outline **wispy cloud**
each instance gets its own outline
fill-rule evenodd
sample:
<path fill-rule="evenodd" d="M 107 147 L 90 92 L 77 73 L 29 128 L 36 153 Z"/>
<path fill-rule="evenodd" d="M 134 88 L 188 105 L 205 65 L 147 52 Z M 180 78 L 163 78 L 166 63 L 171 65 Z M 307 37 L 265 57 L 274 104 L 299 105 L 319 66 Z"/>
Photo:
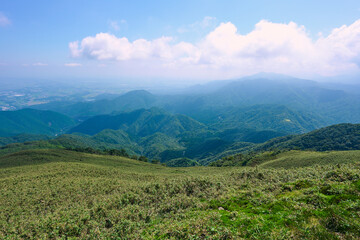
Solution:
<path fill-rule="evenodd" d="M 118 31 L 120 29 L 119 25 L 117 21 L 110 21 L 109 24 L 110 27 L 116 31 Z"/>
<path fill-rule="evenodd" d="M 186 26 L 183 26 L 177 29 L 178 33 L 182 34 L 183 33 L 197 31 L 206 29 L 210 28 L 214 28 L 216 25 L 217 20 L 215 17 L 205 16 L 201 21 L 197 21 L 193 23 Z"/>
<path fill-rule="evenodd" d="M 110 20 L 109 22 L 109 26 L 112 30 L 117 31 L 119 31 L 122 27 L 126 26 L 127 22 L 127 21 L 123 19 L 119 21 Z"/>
<path fill-rule="evenodd" d="M 36 62 L 38 63 L 34 63 L 31 65 L 36 66 L 48 66 L 48 64 L 46 63 Z"/>
<path fill-rule="evenodd" d="M 79 63 L 78 63 L 65 63 L 64 66 L 69 67 L 79 67 L 83 65 Z"/>
<path fill-rule="evenodd" d="M 0 26 L 3 27 L 10 25 L 11 25 L 11 21 L 1 12 L 0 13 Z"/>
<path fill-rule="evenodd" d="M 192 68 L 194 72 L 209 69 L 216 72 L 229 74 L 234 76 L 262 71 L 267 72 L 274 72 L 286 74 L 294 74 L 303 73 L 310 74 L 331 75 L 340 74 L 351 71 L 359 71 L 360 61 L 360 19 L 349 26 L 345 25 L 334 29 L 328 36 L 318 35 L 318 39 L 314 40 L 310 38 L 305 27 L 292 22 L 285 24 L 261 20 L 251 32 L 245 35 L 239 34 L 235 25 L 230 22 L 222 23 L 206 35 L 198 43 L 182 42 L 177 42 L 171 37 L 162 37 L 154 40 L 138 39 L 131 42 L 125 37 L 120 38 L 108 33 L 102 33 L 87 37 L 78 42 L 70 42 L 69 47 L 73 57 L 87 58 L 101 60 L 125 61 L 133 63 L 136 67 L 136 60 L 153 64 L 158 64 L 159 68 L 178 69 L 186 67 Z M 206 20 L 202 25 L 207 26 Z"/>

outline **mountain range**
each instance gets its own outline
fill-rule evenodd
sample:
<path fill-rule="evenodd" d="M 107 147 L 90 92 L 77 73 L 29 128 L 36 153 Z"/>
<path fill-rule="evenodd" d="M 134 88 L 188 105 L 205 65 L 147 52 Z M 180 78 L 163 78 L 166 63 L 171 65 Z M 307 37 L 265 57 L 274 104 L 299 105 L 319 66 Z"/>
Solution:
<path fill-rule="evenodd" d="M 217 112 L 229 107 L 242 108 L 257 105 L 283 105 L 294 111 L 312 115 L 319 121 L 324 124 L 334 124 L 344 122 L 357 122 L 360 118 L 360 95 L 347 91 L 330 88 L 316 82 L 308 80 L 281 77 L 280 79 L 272 78 L 257 78 L 256 77 L 230 81 L 231 80 L 215 82 L 196 87 L 196 91 L 189 89 L 181 94 L 173 95 L 155 95 L 143 90 L 132 91 L 112 99 L 104 99 L 91 102 L 70 103 L 58 102 L 36 106 L 37 109 L 48 110 L 54 110 L 75 118 L 83 118 L 103 114 L 111 114 L 115 112 L 121 112 L 134 110 L 142 108 L 158 107 L 174 113 L 179 113 L 187 115 L 199 121 L 207 121 L 205 113 L 210 111 Z"/>
<path fill-rule="evenodd" d="M 102 97 L 95 97 L 91 102 L 53 102 L 33 106 L 37 109 L 26 109 L 10 112 L 0 112 L 0 134 L 2 145 L 14 143 L 19 145 L 6 147 L 6 151 L 22 148 L 21 142 L 38 141 L 43 143 L 33 145 L 50 147 L 109 149 L 125 149 L 130 154 L 141 155 L 172 164 L 176 162 L 182 165 L 186 163 L 193 165 L 193 161 L 202 164 L 207 164 L 223 157 L 245 151 L 265 151 L 277 148 L 284 149 L 313 149 L 319 151 L 324 149 L 337 150 L 333 145 L 328 146 L 328 140 L 317 142 L 312 138 L 306 139 L 304 134 L 312 134 L 314 130 L 338 123 L 360 123 L 360 95 L 342 88 L 338 89 L 312 81 L 274 75 L 258 75 L 237 80 L 217 81 L 184 89 L 181 93 L 170 95 L 153 94 L 144 90 L 132 91 L 119 96 L 114 95 Z M 331 131 L 338 132 L 340 128 L 336 126 Z M 350 138 L 343 138 L 345 146 Z M 347 150 L 344 146 L 338 150 Z M 307 148 L 305 142 L 310 142 Z M 355 146 L 351 143 L 351 150 Z"/>

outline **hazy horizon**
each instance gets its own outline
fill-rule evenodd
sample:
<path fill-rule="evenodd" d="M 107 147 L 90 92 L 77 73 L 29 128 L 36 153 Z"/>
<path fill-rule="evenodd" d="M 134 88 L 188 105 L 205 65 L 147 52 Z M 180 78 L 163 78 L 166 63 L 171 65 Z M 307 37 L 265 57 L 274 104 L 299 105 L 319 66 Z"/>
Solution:
<path fill-rule="evenodd" d="M 57 3 L 42 1 L 4 1 L 0 9 L 0 81 L 4 82 L 16 79 L 26 81 L 33 79 L 48 80 L 56 82 L 86 82 L 126 83 L 143 82 L 174 85 L 189 85 L 218 80 L 236 79 L 263 72 L 280 74 L 323 82 L 359 83 L 360 35 L 360 2 L 354 1 L 338 2 L 318 1 L 314 4 L 301 1 L 276 1 L 270 4 L 265 1 L 255 1 L 248 3 L 233 1 L 183 1 L 179 3 L 171 3 L 164 1 L 155 1 L 150 4 L 139 1 L 126 2 L 108 1 L 104 2 L 64 1 Z"/>

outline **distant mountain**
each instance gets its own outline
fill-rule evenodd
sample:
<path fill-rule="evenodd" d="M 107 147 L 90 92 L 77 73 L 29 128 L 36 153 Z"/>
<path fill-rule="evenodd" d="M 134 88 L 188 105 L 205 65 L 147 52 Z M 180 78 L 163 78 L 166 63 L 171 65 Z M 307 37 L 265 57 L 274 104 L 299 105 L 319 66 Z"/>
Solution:
<path fill-rule="evenodd" d="M 40 109 L 46 109 L 55 110 L 59 112 L 75 118 L 84 118 L 104 114 L 109 114 L 115 112 L 126 111 L 130 111 L 143 108 L 150 108 L 156 104 L 157 97 L 146 91 L 142 90 L 137 90 L 135 91 L 131 91 L 115 98 L 102 99 L 90 102 L 82 102 L 74 103 L 70 102 L 66 103 L 62 102 L 57 102 L 45 104 L 34 106 L 35 108 Z"/>
<path fill-rule="evenodd" d="M 279 132 L 284 134 L 295 133 L 304 133 L 321 127 L 326 125 L 326 121 L 317 115 L 302 111 L 297 111 L 293 110 L 283 105 L 268 104 L 264 105 L 256 105 L 245 107 L 225 107 L 216 111 L 209 109 L 195 113 L 196 118 L 208 125 L 217 129 L 242 128 L 247 128 L 259 130 L 270 130 Z"/>
<path fill-rule="evenodd" d="M 237 80 L 216 81 L 190 88 L 182 94 L 172 95 L 155 95 L 143 90 L 132 91 L 115 98 L 103 99 L 90 102 L 68 103 L 51 103 L 35 106 L 38 109 L 43 109 L 54 110 L 73 117 L 84 119 L 97 115 L 104 114 L 112 114 L 115 112 L 122 112 L 131 111 L 142 108 L 147 109 L 153 107 L 157 107 L 165 109 L 173 113 L 178 113 L 187 115 L 199 121 L 204 122 L 208 121 L 204 112 L 211 112 L 210 117 L 219 113 L 225 108 L 242 108 L 251 107 L 255 105 L 280 105 L 285 106 L 292 111 L 311 116 L 320 123 L 314 127 L 324 126 L 344 122 L 358 123 L 360 120 L 360 94 L 355 94 L 343 90 L 343 88 L 327 87 L 327 85 L 318 83 L 314 81 L 299 79 L 281 75 L 267 74 L 259 74 Z"/>
<path fill-rule="evenodd" d="M 328 89 L 313 81 L 290 78 L 292 79 L 270 79 L 254 78 L 250 79 L 246 78 L 241 80 L 231 82 L 208 94 L 191 96 L 184 99 L 168 103 L 167 106 L 173 111 L 189 115 L 198 120 L 197 116 L 191 114 L 210 109 L 216 111 L 225 107 L 244 107 L 268 104 L 283 105 L 294 111 L 299 111 L 319 117 L 319 121 L 326 121 L 327 125 L 336 123 L 347 122 L 356 123 L 360 121 L 360 95 L 355 94 L 351 94 L 342 90 Z"/>
<path fill-rule="evenodd" d="M 16 111 L 0 111 L 0 136 L 6 137 L 20 134 L 24 133 L 31 134 L 42 134 L 49 135 L 53 136 L 57 134 L 61 134 L 68 130 L 71 127 L 75 125 L 75 122 L 70 118 L 62 114 L 56 112 L 50 111 L 45 111 L 30 109 L 24 109 Z"/>
<path fill-rule="evenodd" d="M 163 133 L 170 137 L 174 137 L 186 131 L 196 131 L 207 130 L 206 126 L 186 116 L 170 114 L 162 110 L 155 108 L 149 109 L 140 109 L 135 111 L 117 114 L 115 115 L 104 115 L 96 116 L 85 121 L 70 130 L 69 133 L 73 133 L 76 132 L 91 135 L 93 135 L 105 129 L 113 129 L 115 130 L 120 129 L 135 137 L 143 137 L 158 133 Z"/>
<path fill-rule="evenodd" d="M 209 105 L 219 102 L 225 103 L 228 100 L 228 104 L 239 105 L 243 104 L 247 105 L 260 104 L 277 104 L 284 105 L 294 110 L 300 110 L 319 115 L 330 123 L 351 122 L 356 123 L 360 121 L 360 95 L 349 94 L 341 90 L 327 89 L 320 86 L 315 82 L 297 79 L 283 80 L 253 79 L 231 84 L 218 91 L 215 95 L 210 97 L 212 100 Z"/>

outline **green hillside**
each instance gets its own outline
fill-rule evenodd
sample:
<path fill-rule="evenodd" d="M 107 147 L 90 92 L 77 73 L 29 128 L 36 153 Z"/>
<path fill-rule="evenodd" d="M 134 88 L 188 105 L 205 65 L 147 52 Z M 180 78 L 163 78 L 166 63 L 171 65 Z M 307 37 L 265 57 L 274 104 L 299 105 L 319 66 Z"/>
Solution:
<path fill-rule="evenodd" d="M 306 151 L 302 151 L 290 150 L 292 151 L 280 152 L 281 153 L 271 152 L 254 153 L 246 154 L 238 154 L 231 156 L 224 157 L 217 161 L 210 163 L 210 166 L 221 167 L 237 166 L 238 167 L 244 166 L 248 166 L 264 168 L 299 168 L 303 167 L 316 166 L 333 165 L 345 163 L 355 163 L 360 161 L 360 150 L 354 151 L 334 151 L 322 152 Z"/>
<path fill-rule="evenodd" d="M 312 166 L 317 165 L 321 165 L 321 166 L 329 164 L 333 165 L 337 164 L 348 163 L 355 163 L 360 161 L 360 150 L 356 151 L 339 151 L 321 152 L 299 151 L 292 151 L 284 153 L 277 155 L 275 159 L 266 161 L 264 163 L 260 163 L 258 167 L 267 168 L 295 168 Z M 253 162 L 249 162 L 249 166 L 253 164 L 257 161 L 254 158 Z"/>
<path fill-rule="evenodd" d="M 253 149 L 257 151 L 263 150 L 284 149 L 312 150 L 320 151 L 339 150 L 360 150 L 360 124 L 338 124 L 316 130 L 305 134 L 299 135 L 276 138 L 258 146 Z"/>
<path fill-rule="evenodd" d="M 275 159 L 279 157 L 277 154 L 291 150 L 324 151 L 335 151 L 360 150 L 360 124 L 337 124 L 310 132 L 305 134 L 288 136 L 276 138 L 273 139 L 261 144 L 255 144 L 248 146 L 241 146 L 233 148 L 231 151 L 226 151 L 220 154 L 216 155 L 217 159 L 212 158 L 205 163 L 215 162 L 211 165 L 218 166 L 234 166 L 257 165 L 263 162 Z M 336 157 L 341 157 L 341 152 L 340 154 Z M 318 157 L 321 155 L 316 155 L 314 156 Z"/>
<path fill-rule="evenodd" d="M 301 120 L 290 117 L 296 123 L 288 122 L 287 115 L 283 115 L 285 107 L 277 107 L 279 116 L 275 114 L 271 115 L 272 108 L 261 106 L 257 107 L 269 113 L 262 115 L 261 113 L 251 116 L 243 113 L 242 118 L 232 121 L 232 114 L 228 112 L 228 119 L 222 123 L 223 127 L 219 127 L 219 124 L 212 124 L 210 128 L 184 115 L 175 115 L 156 108 L 152 108 L 148 110 L 143 109 L 112 115 L 102 115 L 91 118 L 83 122 L 69 131 L 71 133 L 91 134 L 91 147 L 100 148 L 98 147 L 106 148 L 106 144 L 114 148 L 125 148 L 136 153 L 145 155 L 152 158 L 158 158 L 163 162 L 178 158 L 185 157 L 204 163 L 211 160 L 202 160 L 222 153 L 231 149 L 236 142 L 242 142 L 261 143 L 275 137 L 286 135 L 286 131 L 295 132 L 302 132 L 307 130 L 300 124 L 305 125 L 306 120 L 302 119 Z M 285 126 L 278 126 L 278 131 L 270 130 L 282 121 Z M 255 113 L 257 109 L 251 108 L 246 111 Z M 246 125 L 247 119 L 253 119 L 253 122 Z M 250 125 L 255 128 L 245 128 Z M 263 121 L 263 126 L 258 122 Z M 257 130 L 254 126 L 259 125 Z M 281 128 L 285 132 L 280 132 Z M 85 138 L 83 142 L 88 142 Z M 270 115 L 274 117 L 269 118 Z"/>
<path fill-rule="evenodd" d="M 0 239 L 195 239 L 200 238 L 215 239 L 356 239 L 360 234 L 359 204 L 360 200 L 360 167 L 359 162 L 291 169 L 253 168 L 218 168 L 204 167 L 182 168 L 170 168 L 120 157 L 89 154 L 63 150 L 30 150 L 16 153 L 0 157 Z"/>
<path fill-rule="evenodd" d="M 43 140 L 47 140 L 51 139 L 50 137 L 46 135 L 28 134 L 20 134 L 18 135 L 17 135 L 9 137 L 0 137 L 0 146 L 4 146 L 13 143 L 21 143 L 26 142 Z"/>
<path fill-rule="evenodd" d="M 148 110 L 142 109 L 130 112 L 121 113 L 116 115 L 102 115 L 91 118 L 83 122 L 69 131 L 70 134 L 76 132 L 91 135 L 93 135 L 105 129 L 112 129 L 116 130 L 120 129 L 125 131 L 129 134 L 136 137 L 143 137 L 157 133 L 163 133 L 169 136 L 174 137 L 186 131 L 198 131 L 205 130 L 206 126 L 186 116 L 170 114 L 162 110 L 156 108 L 152 108 Z"/>
<path fill-rule="evenodd" d="M 184 146 L 175 138 L 170 137 L 162 133 L 155 133 L 155 134 L 145 137 L 141 138 L 141 139 L 138 144 L 141 148 L 141 154 L 146 156 L 150 158 L 159 158 L 159 155 L 163 152 L 170 149 L 175 150 L 180 150 L 184 149 Z"/>
<path fill-rule="evenodd" d="M 71 127 L 75 125 L 75 122 L 70 118 L 66 116 L 56 112 L 50 111 L 43 111 L 31 109 L 23 109 L 16 111 L 0 111 L 0 136 L 5 137 L 26 133 L 27 134 L 37 134 L 52 135 L 60 134 L 65 132 Z"/>

